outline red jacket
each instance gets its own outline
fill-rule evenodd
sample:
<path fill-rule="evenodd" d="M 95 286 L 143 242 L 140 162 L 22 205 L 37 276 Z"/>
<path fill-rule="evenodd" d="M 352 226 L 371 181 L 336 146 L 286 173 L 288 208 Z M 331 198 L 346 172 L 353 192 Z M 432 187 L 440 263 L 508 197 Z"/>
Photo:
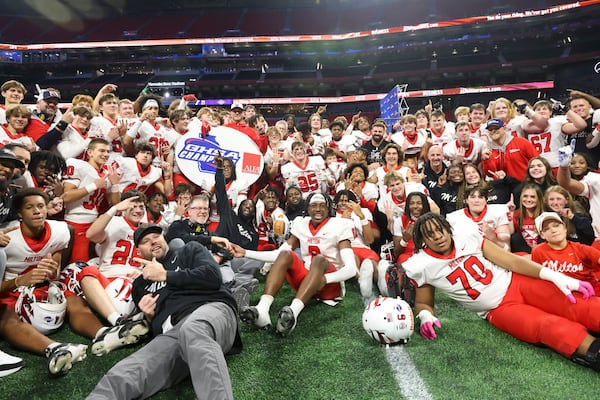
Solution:
<path fill-rule="evenodd" d="M 521 137 L 513 137 L 508 135 L 503 147 L 493 146 L 489 160 L 482 161 L 483 171 L 486 176 L 490 170 L 494 172 L 501 170 L 505 171 L 506 174 L 515 178 L 521 181 L 527 176 L 527 166 L 530 159 L 539 155 L 533 144 L 526 139 Z"/>

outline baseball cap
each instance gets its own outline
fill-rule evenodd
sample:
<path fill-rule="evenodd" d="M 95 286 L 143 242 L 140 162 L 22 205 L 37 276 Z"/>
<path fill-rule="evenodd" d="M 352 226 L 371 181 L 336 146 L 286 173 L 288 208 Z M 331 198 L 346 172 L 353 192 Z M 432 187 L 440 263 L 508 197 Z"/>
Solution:
<path fill-rule="evenodd" d="M 535 225 L 538 232 L 542 232 L 543 223 L 548 220 L 554 220 L 563 224 L 565 224 L 564 223 L 560 217 L 556 212 L 544 212 L 538 216 L 535 220 Z"/>
<path fill-rule="evenodd" d="M 504 122 L 502 120 L 498 119 L 489 119 L 486 125 L 487 130 L 488 129 L 491 127 L 497 128 L 501 128 L 504 126 Z"/>
<path fill-rule="evenodd" d="M 62 99 L 58 91 L 49 89 L 43 89 L 39 95 L 38 96 L 38 100 L 45 100 L 53 98 L 58 100 Z"/>
<path fill-rule="evenodd" d="M 148 234 L 153 233 L 162 233 L 163 229 L 159 226 L 154 224 L 144 224 L 136 229 L 134 232 L 134 243 L 136 247 L 137 247 L 142 238 Z"/>
<path fill-rule="evenodd" d="M 238 102 L 233 102 L 230 108 L 232 110 L 238 108 L 242 110 L 244 110 L 244 105 L 242 103 Z"/>
<path fill-rule="evenodd" d="M 0 148 L 0 160 L 9 160 L 13 162 L 16 168 L 25 168 L 24 163 L 16 157 L 16 156 L 13 152 L 9 150 L 4 148 Z"/>

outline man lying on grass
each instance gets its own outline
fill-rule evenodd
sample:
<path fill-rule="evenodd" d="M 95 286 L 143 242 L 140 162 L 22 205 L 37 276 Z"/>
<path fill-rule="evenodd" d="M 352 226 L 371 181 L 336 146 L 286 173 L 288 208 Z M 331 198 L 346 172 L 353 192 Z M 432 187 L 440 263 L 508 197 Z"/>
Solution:
<path fill-rule="evenodd" d="M 525 342 L 544 345 L 575 362 L 600 372 L 600 340 L 589 333 L 600 331 L 600 298 L 595 296 L 592 286 L 587 282 L 577 280 L 505 251 L 480 235 L 476 228 L 453 235 L 451 225 L 441 215 L 426 213 L 416 221 L 413 233 L 416 253 L 402 265 L 408 275 L 416 284 L 415 312 L 421 321 L 420 332 L 424 338 L 432 340 L 436 338 L 435 328 L 441 328 L 441 323 L 434 315 L 434 290 L 438 288 L 470 310 L 475 311 L 497 328 Z"/>
<path fill-rule="evenodd" d="M 266 251 L 254 251 L 246 250 L 237 245 L 233 245 L 235 257 L 244 257 L 274 263 L 267 277 L 264 292 L 258 304 L 254 307 L 247 307 L 239 312 L 243 322 L 252 323 L 260 329 L 268 329 L 271 324 L 269 312 L 274 299 L 286 279 L 297 293 L 289 306 L 285 306 L 280 310 L 276 326 L 276 332 L 285 337 L 295 328 L 298 316 L 308 301 L 313 298 L 328 302 L 340 301 L 344 294 L 343 282 L 356 276 L 357 268 L 350 241 L 353 237 L 352 224 L 349 219 L 332 218 L 331 202 L 328 196 L 318 193 L 313 193 L 307 198 L 308 216 L 296 218 L 292 223 L 291 236 L 278 250 Z M 293 251 L 300 246 L 302 259 Z"/>

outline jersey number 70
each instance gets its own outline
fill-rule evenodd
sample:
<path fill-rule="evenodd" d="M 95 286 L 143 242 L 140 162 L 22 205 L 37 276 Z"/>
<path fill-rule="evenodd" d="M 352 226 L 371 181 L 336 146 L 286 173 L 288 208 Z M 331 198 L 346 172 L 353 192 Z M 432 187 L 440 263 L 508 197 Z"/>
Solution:
<path fill-rule="evenodd" d="M 470 285 L 468 277 L 469 276 L 484 285 L 491 283 L 493 276 L 492 271 L 486 269 L 479 259 L 474 256 L 470 256 L 463 261 L 462 266 L 458 267 L 449 274 L 447 278 L 450 283 L 455 284 L 460 281 L 467 294 L 474 300 L 478 298 L 481 292 L 475 289 Z"/>

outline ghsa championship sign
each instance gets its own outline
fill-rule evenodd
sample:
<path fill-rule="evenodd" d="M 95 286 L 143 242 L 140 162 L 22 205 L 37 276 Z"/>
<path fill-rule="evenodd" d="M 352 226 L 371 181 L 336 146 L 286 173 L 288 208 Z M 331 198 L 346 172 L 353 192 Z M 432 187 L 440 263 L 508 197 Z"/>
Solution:
<path fill-rule="evenodd" d="M 180 170 L 189 180 L 207 190 L 211 189 L 214 185 L 214 175 L 216 171 L 214 160 L 215 155 L 220 152 L 222 156 L 231 158 L 235 164 L 236 176 L 241 185 L 248 187 L 260 177 L 264 167 L 262 154 L 256 144 L 246 135 L 234 129 L 225 127 L 216 127 L 211 130 L 209 136 L 204 138 L 197 132 L 189 132 L 178 140 L 175 149 L 176 163 Z"/>

